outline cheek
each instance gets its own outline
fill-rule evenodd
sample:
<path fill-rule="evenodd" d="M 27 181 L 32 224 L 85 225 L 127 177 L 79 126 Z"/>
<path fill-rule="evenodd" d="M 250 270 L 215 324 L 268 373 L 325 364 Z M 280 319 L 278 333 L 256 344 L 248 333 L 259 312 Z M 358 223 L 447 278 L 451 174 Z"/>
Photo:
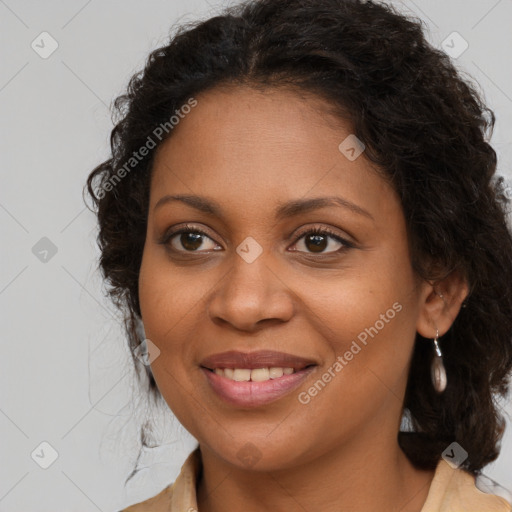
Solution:
<path fill-rule="evenodd" d="M 162 342 L 169 340 L 176 340 L 180 338 L 173 335 L 173 331 L 180 328 L 180 324 L 190 315 L 200 307 L 208 287 L 208 283 L 203 279 L 197 279 L 197 273 L 192 270 L 185 271 L 179 268 L 174 268 L 167 260 L 164 252 L 162 256 L 159 250 L 150 248 L 144 251 L 139 277 L 139 298 L 142 316 L 147 336 L 151 338 L 150 334 Z"/>
<path fill-rule="evenodd" d="M 148 251 L 144 253 L 139 276 L 139 298 L 141 311 L 146 337 L 154 343 L 159 349 L 158 357 L 152 361 L 151 371 L 164 398 L 170 406 L 180 394 L 172 393 L 172 389 L 179 390 L 186 380 L 186 375 L 182 367 L 190 348 L 190 344 L 184 342 L 190 339 L 190 334 L 194 331 L 190 323 L 194 306 L 197 302 L 197 290 L 178 279 L 179 273 L 171 271 L 169 264 L 161 261 L 152 252 Z"/>
<path fill-rule="evenodd" d="M 161 395 L 188 431 L 194 432 L 194 404 L 187 397 L 191 390 L 189 382 L 191 378 L 189 365 L 184 362 L 191 360 L 194 345 L 199 341 L 191 339 L 198 321 L 194 317 L 195 308 L 201 308 L 201 298 L 205 296 L 196 277 L 184 278 L 182 272 L 173 270 L 170 265 L 154 250 L 145 250 L 141 265 L 139 277 L 139 299 L 146 337 L 156 344 L 160 352 L 151 364 L 151 370 Z"/>
<path fill-rule="evenodd" d="M 343 359 L 337 367 L 337 376 L 343 373 L 345 377 L 337 380 L 339 385 L 351 389 L 357 386 L 356 394 L 364 388 L 369 397 L 375 391 L 374 387 L 393 387 L 403 381 L 415 338 L 418 305 L 414 289 L 413 274 L 404 251 L 402 266 L 397 257 L 401 251 L 390 251 L 391 256 L 374 263 L 369 259 L 363 270 L 356 272 L 347 271 L 337 278 L 325 279 L 320 284 L 318 278 L 303 278 L 304 289 L 312 289 L 316 292 L 308 296 L 304 295 L 304 309 L 320 338 L 326 341 L 331 353 L 326 363 L 331 368 L 340 355 Z"/>
<path fill-rule="evenodd" d="M 315 321 L 317 328 L 329 339 L 345 341 L 350 338 L 355 338 L 362 332 L 376 324 L 379 331 L 389 331 L 402 322 L 404 316 L 403 309 L 412 299 L 411 290 L 413 285 L 411 280 L 404 276 L 405 273 L 380 265 L 375 273 L 367 267 L 364 271 L 353 272 L 349 269 L 337 276 L 330 274 L 320 279 L 315 276 L 301 275 L 301 291 L 299 295 L 304 303 L 304 315 Z M 314 290 L 314 293 L 305 293 L 306 290 Z"/>
<path fill-rule="evenodd" d="M 382 407 L 397 414 L 400 407 L 400 398 L 406 385 L 408 364 L 414 342 L 416 309 L 409 290 L 404 284 L 392 285 L 392 281 L 376 283 L 359 279 L 353 283 L 345 280 L 342 290 L 339 283 L 323 289 L 323 293 L 314 297 L 307 305 L 313 313 L 309 318 L 315 318 L 315 328 L 330 352 L 323 367 L 308 386 L 300 389 L 299 401 L 304 407 L 298 411 L 311 429 L 316 425 L 320 431 L 326 423 L 343 424 L 344 428 L 334 435 L 344 436 L 349 432 L 355 434 L 363 422 L 369 421 Z"/>

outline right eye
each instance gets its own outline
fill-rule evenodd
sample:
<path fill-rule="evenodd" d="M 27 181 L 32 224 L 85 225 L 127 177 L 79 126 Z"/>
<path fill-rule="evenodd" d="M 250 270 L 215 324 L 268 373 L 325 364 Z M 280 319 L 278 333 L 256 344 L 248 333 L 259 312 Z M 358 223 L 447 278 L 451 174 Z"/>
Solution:
<path fill-rule="evenodd" d="M 172 250 L 178 252 L 204 252 L 199 250 L 204 243 L 206 239 L 213 243 L 214 247 L 206 248 L 206 251 L 211 250 L 218 250 L 219 245 L 214 242 L 204 231 L 196 227 L 190 226 L 186 226 L 176 230 L 166 233 L 159 243 L 169 247 Z"/>

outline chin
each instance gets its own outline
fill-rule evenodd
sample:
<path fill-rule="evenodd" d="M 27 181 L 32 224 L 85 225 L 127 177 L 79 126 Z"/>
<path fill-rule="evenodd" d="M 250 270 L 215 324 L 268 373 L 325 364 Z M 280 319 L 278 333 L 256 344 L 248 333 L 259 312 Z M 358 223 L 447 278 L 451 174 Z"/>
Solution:
<path fill-rule="evenodd" d="M 208 450 L 213 450 L 215 456 L 221 458 L 227 463 L 234 466 L 240 470 L 268 472 L 284 470 L 294 467 L 304 462 L 302 453 L 297 451 L 298 442 L 293 444 L 288 437 L 285 444 L 283 440 L 276 438 L 273 443 L 263 437 L 256 441 L 252 435 L 247 437 L 234 439 L 227 445 L 218 446 L 214 443 L 208 443 Z"/>

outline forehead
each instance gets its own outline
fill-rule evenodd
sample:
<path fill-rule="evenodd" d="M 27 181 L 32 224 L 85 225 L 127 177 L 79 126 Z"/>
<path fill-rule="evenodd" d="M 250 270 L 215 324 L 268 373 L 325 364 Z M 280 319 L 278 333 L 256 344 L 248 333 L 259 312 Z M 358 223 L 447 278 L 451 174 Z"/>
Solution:
<path fill-rule="evenodd" d="M 362 195 L 380 197 L 387 186 L 363 155 L 351 161 L 340 149 L 340 145 L 352 136 L 350 123 L 330 113 L 330 105 L 320 98 L 286 89 L 271 89 L 261 91 L 246 87 L 235 87 L 227 89 L 209 91 L 196 97 L 197 105 L 175 126 L 171 135 L 158 149 L 154 164 L 151 188 L 151 206 L 165 193 L 201 194 L 218 197 L 219 201 L 237 205 L 242 209 L 254 208 L 260 211 L 263 205 L 298 197 L 328 195 L 338 192 L 354 202 L 360 201 Z"/>
<path fill-rule="evenodd" d="M 169 139 L 159 149 L 158 154 L 163 154 L 172 160 L 186 155 L 187 161 L 201 161 L 207 158 L 210 162 L 226 158 L 247 160 L 247 165 L 259 157 L 264 158 L 282 156 L 281 160 L 296 158 L 306 155 L 317 160 L 321 149 L 331 142 L 331 153 L 336 154 L 338 138 L 351 133 L 348 123 L 332 115 L 327 114 L 328 104 L 311 95 L 304 96 L 294 91 L 280 88 L 261 91 L 246 87 L 231 87 L 227 89 L 215 89 L 199 95 L 196 100 L 198 105 L 184 116 L 174 128 Z M 203 150 L 184 154 L 192 148 Z M 327 134 L 332 140 L 325 140 Z"/>

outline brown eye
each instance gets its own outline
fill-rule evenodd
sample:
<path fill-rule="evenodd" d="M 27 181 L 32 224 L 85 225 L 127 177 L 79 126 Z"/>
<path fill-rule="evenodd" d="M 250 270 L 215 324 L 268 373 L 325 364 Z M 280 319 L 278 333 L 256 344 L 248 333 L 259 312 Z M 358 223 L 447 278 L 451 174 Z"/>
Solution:
<path fill-rule="evenodd" d="M 297 239 L 295 243 L 304 239 L 302 243 L 306 250 L 301 252 L 307 252 L 321 254 L 330 254 L 343 251 L 343 250 L 353 246 L 352 244 L 333 232 L 327 229 L 312 229 L 300 235 Z M 334 248 L 334 250 L 325 251 L 328 248 Z"/>
<path fill-rule="evenodd" d="M 199 233 L 188 232 L 186 233 L 181 233 L 178 239 L 180 244 L 188 251 L 194 251 L 200 248 L 203 242 L 203 235 Z"/>
<path fill-rule="evenodd" d="M 199 252 L 213 250 L 219 250 L 217 244 L 203 231 L 197 228 L 191 227 L 183 227 L 183 228 L 167 234 L 160 240 L 160 243 L 167 246 L 172 250 L 178 252 Z M 210 242 L 210 246 L 208 246 L 208 241 Z"/>
<path fill-rule="evenodd" d="M 305 237 L 304 244 L 307 249 L 313 252 L 321 252 L 325 250 L 329 244 L 328 241 L 328 237 L 321 235 L 313 234 L 315 235 L 308 235 Z"/>

